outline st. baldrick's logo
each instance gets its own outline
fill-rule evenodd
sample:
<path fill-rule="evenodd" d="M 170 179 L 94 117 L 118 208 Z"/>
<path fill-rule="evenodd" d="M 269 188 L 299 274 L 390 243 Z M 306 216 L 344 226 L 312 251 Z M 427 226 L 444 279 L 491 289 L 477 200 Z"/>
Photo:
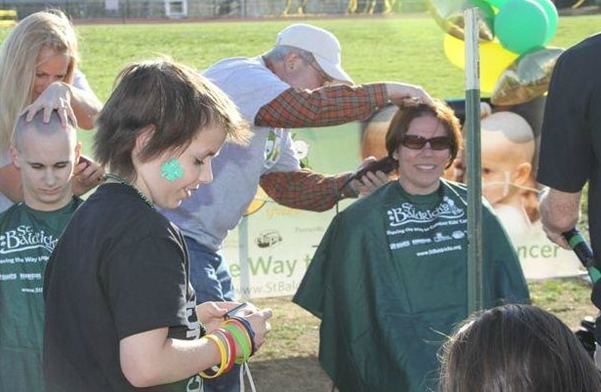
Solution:
<path fill-rule="evenodd" d="M 15 230 L 11 230 L 6 232 L 0 236 L 0 254 L 9 254 L 14 252 L 39 248 L 43 248 L 49 252 L 52 252 L 58 240 L 58 238 L 43 231 L 44 230 L 36 231 L 31 227 L 26 225 L 21 225 Z"/>

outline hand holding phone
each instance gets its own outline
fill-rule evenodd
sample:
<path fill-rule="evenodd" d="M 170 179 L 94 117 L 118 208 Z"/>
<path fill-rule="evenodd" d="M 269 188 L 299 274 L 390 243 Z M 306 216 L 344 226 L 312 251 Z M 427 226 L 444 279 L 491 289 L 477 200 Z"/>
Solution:
<path fill-rule="evenodd" d="M 87 164 L 86 165 L 85 167 L 87 168 L 90 164 L 90 160 L 86 157 L 82 155 L 80 155 L 79 159 L 78 164 L 83 163 Z"/>
<path fill-rule="evenodd" d="M 248 307 L 249 303 L 247 302 L 245 302 L 238 305 L 237 306 L 230 310 L 224 315 L 224 319 L 226 319 L 226 320 L 237 315 L 240 311 L 247 307 Z"/>

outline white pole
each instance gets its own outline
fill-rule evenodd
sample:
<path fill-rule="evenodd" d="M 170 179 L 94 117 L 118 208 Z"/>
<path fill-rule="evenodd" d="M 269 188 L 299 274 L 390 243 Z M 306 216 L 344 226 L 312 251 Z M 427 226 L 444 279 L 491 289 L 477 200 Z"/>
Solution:
<path fill-rule="evenodd" d="M 248 217 L 244 215 L 238 227 L 239 239 L 239 252 L 240 274 L 240 284 L 241 300 L 248 300 L 250 297 L 250 281 L 248 257 Z"/>

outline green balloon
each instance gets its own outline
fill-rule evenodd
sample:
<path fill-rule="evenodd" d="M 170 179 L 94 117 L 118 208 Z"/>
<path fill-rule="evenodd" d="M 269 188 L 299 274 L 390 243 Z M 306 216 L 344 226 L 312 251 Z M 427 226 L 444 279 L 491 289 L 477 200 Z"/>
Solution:
<path fill-rule="evenodd" d="M 558 21 L 558 12 L 553 2 L 549 0 L 533 0 L 542 7 L 548 19 L 548 26 L 547 33 L 545 38 L 544 45 L 547 45 L 551 41 L 555 34 L 557 29 Z"/>
<path fill-rule="evenodd" d="M 494 31 L 501 44 L 508 50 L 518 54 L 522 54 L 543 47 L 546 39 L 549 28 L 549 20 L 543 8 L 533 0 L 510 0 L 501 7 L 494 20 Z"/>

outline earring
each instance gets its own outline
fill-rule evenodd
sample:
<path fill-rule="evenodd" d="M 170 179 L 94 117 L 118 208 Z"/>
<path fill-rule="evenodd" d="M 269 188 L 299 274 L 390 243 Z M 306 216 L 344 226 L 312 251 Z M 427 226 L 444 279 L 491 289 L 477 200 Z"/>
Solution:
<path fill-rule="evenodd" d="M 176 158 L 173 158 L 169 160 L 161 163 L 161 177 L 165 178 L 168 181 L 172 182 L 182 177 L 184 173 L 183 169 Z"/>

